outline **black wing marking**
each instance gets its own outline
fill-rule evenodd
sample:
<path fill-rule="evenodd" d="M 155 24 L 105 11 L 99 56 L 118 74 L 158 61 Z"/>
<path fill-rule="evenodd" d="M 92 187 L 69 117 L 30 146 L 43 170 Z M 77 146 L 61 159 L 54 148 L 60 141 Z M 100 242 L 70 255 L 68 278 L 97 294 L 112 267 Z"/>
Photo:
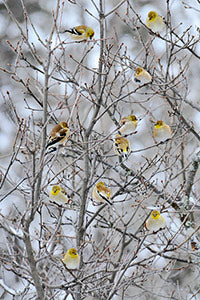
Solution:
<path fill-rule="evenodd" d="M 113 203 L 111 202 L 104 196 L 98 191 L 97 192 L 101 198 L 102 198 L 108 203 L 111 205 L 113 205 Z"/>
<path fill-rule="evenodd" d="M 54 138 L 47 144 L 46 148 L 47 148 L 55 144 L 60 142 L 66 135 L 66 131 L 60 131 L 60 135 L 55 137 L 56 138 Z"/>
<path fill-rule="evenodd" d="M 142 81 L 136 78 L 134 78 L 135 83 L 136 82 L 140 82 L 139 83 Z"/>
<path fill-rule="evenodd" d="M 63 33 L 68 32 L 75 35 L 81 35 L 83 34 L 75 29 L 77 28 L 70 28 L 72 29 L 68 29 L 63 32 Z"/>

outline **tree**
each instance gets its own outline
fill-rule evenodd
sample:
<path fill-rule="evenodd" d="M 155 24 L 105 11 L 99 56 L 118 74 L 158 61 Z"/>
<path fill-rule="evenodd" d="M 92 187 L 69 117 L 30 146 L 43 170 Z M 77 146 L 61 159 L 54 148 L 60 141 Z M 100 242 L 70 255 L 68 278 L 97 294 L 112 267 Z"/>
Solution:
<path fill-rule="evenodd" d="M 122 0 L 117 4 L 113 1 L 62 1 L 44 3 L 20 0 L 20 5 L 13 7 L 14 1 L 3 2 L 1 9 L 6 14 L 7 32 L 4 37 L 1 54 L 2 60 L 2 108 L 6 125 L 1 124 L 8 136 L 8 143 L 3 150 L 1 169 L 1 282 L 1 299 L 107 299 L 171 299 L 199 299 L 199 246 L 198 233 L 199 165 L 200 159 L 198 146 L 200 138 L 199 133 L 197 92 L 197 64 L 200 58 L 198 50 L 199 28 L 187 25 L 188 11 L 192 12 L 192 18 L 199 17 L 199 9 L 181 1 L 178 6 L 166 0 L 165 7 L 160 9 L 165 17 L 165 32 L 157 33 L 146 27 L 142 9 L 150 10 L 148 5 L 142 7 L 132 1 Z M 120 130 L 120 118 L 133 114 L 138 117 L 138 125 L 135 131 L 125 136 L 131 143 L 131 155 L 126 159 L 117 156 L 113 150 L 114 137 Z M 70 135 L 65 145 L 50 153 L 46 147 L 50 130 L 61 121 L 69 123 Z M 67 16 L 73 20 L 72 26 L 87 24 L 95 30 L 94 40 L 75 42 L 62 32 L 68 25 Z M 113 206 L 105 204 L 97 205 L 92 197 L 92 191 L 97 181 L 103 181 L 111 190 Z M 148 231 L 144 225 L 153 209 L 159 210 L 166 219 L 167 227 L 155 233 Z M 66 188 L 71 206 L 53 204 L 49 199 L 49 192 L 56 183 Z M 71 247 L 77 248 L 81 258 L 80 270 L 68 270 L 62 262 L 63 254 Z M 172 137 L 158 142 L 152 134 L 156 120 L 164 120 L 172 129 Z M 134 71 L 139 66 L 148 71 L 153 78 L 152 82 L 143 84 L 134 82 Z M 178 14 L 181 10 L 183 25 L 178 20 Z"/>

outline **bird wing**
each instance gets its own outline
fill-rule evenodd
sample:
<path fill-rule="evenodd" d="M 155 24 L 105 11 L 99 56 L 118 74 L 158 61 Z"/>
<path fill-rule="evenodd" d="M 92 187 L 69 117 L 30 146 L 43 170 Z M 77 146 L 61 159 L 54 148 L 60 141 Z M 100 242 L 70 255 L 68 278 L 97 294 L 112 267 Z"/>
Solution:
<path fill-rule="evenodd" d="M 105 192 L 101 192 L 97 190 L 97 192 L 101 198 L 111 205 L 113 205 L 113 203 L 109 201 L 108 197 L 106 196 Z"/>
<path fill-rule="evenodd" d="M 63 140 L 64 142 L 64 140 L 67 136 L 67 131 L 63 129 L 64 130 L 60 130 L 59 133 L 57 133 L 55 137 L 50 139 L 49 144 L 48 142 L 47 147 L 49 147 L 53 145 L 62 141 Z"/>
<path fill-rule="evenodd" d="M 139 79 L 135 77 L 134 80 L 135 82 L 139 82 L 140 84 L 141 80 L 139 80 Z"/>
<path fill-rule="evenodd" d="M 81 35 L 85 33 L 85 30 L 81 28 L 77 28 L 76 27 L 72 28 L 68 29 L 70 30 L 65 30 L 65 32 L 68 32 L 75 35 Z"/>

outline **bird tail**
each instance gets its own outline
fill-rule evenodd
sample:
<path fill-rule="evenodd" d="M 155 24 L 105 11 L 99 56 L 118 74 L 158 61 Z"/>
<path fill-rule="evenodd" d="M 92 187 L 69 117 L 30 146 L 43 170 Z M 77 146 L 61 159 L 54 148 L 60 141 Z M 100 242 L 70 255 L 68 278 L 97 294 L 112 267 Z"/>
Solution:
<path fill-rule="evenodd" d="M 49 147 L 47 148 L 46 146 L 46 150 L 45 155 L 47 155 L 54 152 L 59 148 L 57 147 Z"/>
<path fill-rule="evenodd" d="M 63 31 L 59 31 L 59 33 L 66 33 L 67 32 L 72 33 L 71 29 L 67 29 Z"/>

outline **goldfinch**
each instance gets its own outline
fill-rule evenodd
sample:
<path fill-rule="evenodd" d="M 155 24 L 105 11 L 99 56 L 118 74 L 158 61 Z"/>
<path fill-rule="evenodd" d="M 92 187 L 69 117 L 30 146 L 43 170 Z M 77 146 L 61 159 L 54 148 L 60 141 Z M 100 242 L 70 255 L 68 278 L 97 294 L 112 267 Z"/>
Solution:
<path fill-rule="evenodd" d="M 130 115 L 125 117 L 124 117 L 120 120 L 120 124 L 122 125 L 119 131 L 120 131 L 121 134 L 129 134 L 134 132 L 137 127 L 137 119 L 135 115 Z"/>
<path fill-rule="evenodd" d="M 155 232 L 159 231 L 161 229 L 165 228 L 165 218 L 161 215 L 159 211 L 155 210 L 154 209 L 151 213 L 150 217 L 147 220 L 145 224 L 146 229 L 150 231 Z"/>
<path fill-rule="evenodd" d="M 102 182 L 98 182 L 93 189 L 92 195 L 94 199 L 98 202 L 102 203 L 106 202 L 110 204 L 110 205 L 114 204 L 110 201 L 111 195 L 111 190 L 105 186 L 106 185 Z"/>
<path fill-rule="evenodd" d="M 88 38 L 91 39 L 94 35 L 94 30 L 92 28 L 85 25 L 80 25 L 66 30 L 62 33 L 68 32 L 70 36 L 73 40 L 80 41 L 87 40 Z"/>
<path fill-rule="evenodd" d="M 58 185 L 54 185 L 51 190 L 49 194 L 49 196 L 52 201 L 57 203 L 58 204 L 69 204 L 70 202 L 70 201 L 67 195 L 66 190 L 62 187 L 61 187 Z"/>
<path fill-rule="evenodd" d="M 135 71 L 134 78 L 135 82 L 137 82 L 143 84 L 148 83 L 152 81 L 152 76 L 145 70 L 141 67 L 137 67 Z"/>
<path fill-rule="evenodd" d="M 72 248 L 68 249 L 63 258 L 62 261 L 64 263 L 68 269 L 79 269 L 80 261 L 80 257 L 75 248 Z"/>
<path fill-rule="evenodd" d="M 148 14 L 148 16 L 146 20 L 146 26 L 150 29 L 155 32 L 160 32 L 165 28 L 165 24 L 162 17 L 155 11 L 150 11 Z"/>
<path fill-rule="evenodd" d="M 172 134 L 170 126 L 166 124 L 161 120 L 157 121 L 154 127 L 153 134 L 153 135 L 157 142 L 158 141 L 163 141 L 169 138 L 171 138 Z"/>
<path fill-rule="evenodd" d="M 56 149 L 56 146 L 59 145 L 66 144 L 64 143 L 69 136 L 70 132 L 68 125 L 66 122 L 61 122 L 55 126 L 52 130 L 50 134 L 50 138 L 48 143 L 46 147 L 52 147 Z"/>
<path fill-rule="evenodd" d="M 129 155 L 131 151 L 130 144 L 129 140 L 128 139 L 124 137 L 119 134 L 118 133 L 115 137 L 113 145 L 114 151 L 118 156 L 122 156 L 124 158 L 128 158 Z"/>

